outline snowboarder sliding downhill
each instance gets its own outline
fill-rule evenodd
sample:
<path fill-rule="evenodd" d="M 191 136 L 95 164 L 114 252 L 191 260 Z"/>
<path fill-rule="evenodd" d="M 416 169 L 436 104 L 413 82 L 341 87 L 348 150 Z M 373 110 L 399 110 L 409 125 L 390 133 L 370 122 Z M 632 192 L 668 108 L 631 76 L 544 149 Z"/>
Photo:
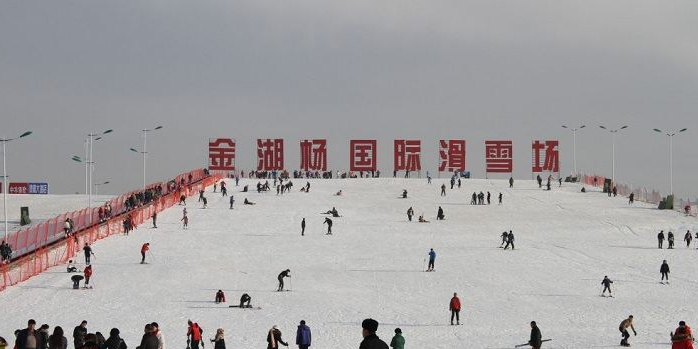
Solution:
<path fill-rule="evenodd" d="M 621 322 L 619 326 L 619 330 L 622 334 L 623 338 L 620 343 L 621 346 L 631 346 L 628 342 L 628 340 L 630 336 L 627 330 L 629 328 L 631 328 L 636 337 L 637 333 L 633 325 L 633 315 L 630 315 L 629 317 Z"/>
<path fill-rule="evenodd" d="M 608 290 L 610 296 L 612 297 L 612 294 L 610 286 L 613 282 L 607 277 L 609 276 L 605 276 L 601 283 L 604 287 L 602 292 L 602 296 L 606 296 L 605 295 L 606 290 Z"/>
<path fill-rule="evenodd" d="M 436 254 L 432 248 L 428 254 L 429 256 L 429 261 L 427 271 L 434 271 L 434 264 L 436 256 Z"/>
<path fill-rule="evenodd" d="M 283 291 L 284 289 L 284 283 L 283 279 L 286 277 L 291 277 L 290 274 L 290 269 L 286 269 L 279 274 L 277 278 L 279 283 L 277 291 Z"/>
<path fill-rule="evenodd" d="M 670 272 L 670 270 L 668 264 L 666 260 L 663 260 L 663 262 L 660 268 L 661 278 L 661 283 L 664 283 L 665 277 L 667 285 L 669 283 L 669 279 L 668 275 Z"/>
<path fill-rule="evenodd" d="M 333 224 L 332 220 L 328 217 L 326 217 L 324 223 L 323 221 L 323 225 L 326 224 L 328 225 L 328 230 L 326 234 L 327 235 L 332 235 L 332 224 Z"/>
<path fill-rule="evenodd" d="M 149 243 L 144 243 L 142 246 L 141 251 L 142 259 L 140 263 L 141 264 L 145 264 L 145 260 L 146 254 L 149 250 Z"/>
<path fill-rule="evenodd" d="M 454 292 L 454 293 L 449 305 L 449 309 L 451 312 L 451 323 L 449 324 L 453 325 L 453 321 L 455 316 L 457 323 L 455 324 L 460 325 L 459 320 L 459 313 L 461 309 L 461 304 L 459 298 L 457 297 L 457 293 Z"/>

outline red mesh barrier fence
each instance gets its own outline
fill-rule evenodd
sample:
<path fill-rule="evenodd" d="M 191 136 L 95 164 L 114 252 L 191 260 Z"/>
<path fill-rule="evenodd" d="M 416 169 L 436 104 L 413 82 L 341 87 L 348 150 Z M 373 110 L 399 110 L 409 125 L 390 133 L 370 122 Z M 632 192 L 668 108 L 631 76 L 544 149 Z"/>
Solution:
<path fill-rule="evenodd" d="M 202 168 L 176 176 L 174 183 L 181 184 L 183 179 L 185 185 L 181 186 L 177 185 L 173 186 L 165 182 L 151 184 L 146 188 L 163 187 L 162 195 L 146 205 L 127 211 L 125 203 L 130 196 L 139 191 L 133 191 L 111 200 L 112 214 L 110 218 L 103 222 L 99 223 L 98 207 L 76 211 L 64 214 L 41 223 L 8 235 L 7 241 L 15 253 L 21 257 L 7 264 L 0 264 L 0 292 L 8 287 L 24 281 L 54 266 L 66 263 L 82 250 L 85 243 L 91 243 L 114 234 L 123 233 L 123 221 L 129 213 L 133 217 L 134 226 L 138 226 L 151 217 L 153 212 L 160 212 L 178 203 L 181 195 L 191 196 L 220 179 L 219 176 L 206 177 Z M 72 218 L 75 225 L 73 232 L 67 239 L 63 230 L 66 218 Z M 94 224 L 90 225 L 89 214 Z M 191 174 L 191 183 L 189 179 Z"/>

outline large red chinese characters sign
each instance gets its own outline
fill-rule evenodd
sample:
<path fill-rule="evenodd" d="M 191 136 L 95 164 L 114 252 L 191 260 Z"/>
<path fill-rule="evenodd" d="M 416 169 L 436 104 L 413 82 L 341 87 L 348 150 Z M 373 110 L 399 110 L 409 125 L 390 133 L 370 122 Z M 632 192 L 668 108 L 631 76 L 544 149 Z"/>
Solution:
<path fill-rule="evenodd" d="M 466 140 L 440 140 L 439 154 L 440 158 L 439 172 L 449 171 L 450 172 L 457 171 L 461 172 L 465 170 L 466 166 Z"/>
<path fill-rule="evenodd" d="M 559 141 L 555 140 L 541 141 L 537 140 L 532 142 L 532 164 L 533 162 L 532 171 L 534 173 L 539 173 L 544 172 L 559 173 Z"/>
<path fill-rule="evenodd" d="M 421 140 L 394 140 L 394 171 L 421 171 Z"/>
<path fill-rule="evenodd" d="M 327 171 L 327 147 L 326 149 L 327 141 L 324 139 L 316 139 L 314 140 L 304 140 L 300 141 L 300 153 L 301 157 L 300 162 L 300 168 L 304 171 Z"/>
<path fill-rule="evenodd" d="M 235 171 L 235 143 L 234 139 L 226 138 L 218 138 L 216 139 L 209 139 L 209 161 L 208 168 L 209 170 L 224 171 Z"/>
<path fill-rule="evenodd" d="M 485 143 L 486 171 L 488 173 L 513 173 L 513 144 L 511 140 L 497 141 L 487 140 Z"/>
<path fill-rule="evenodd" d="M 377 140 L 350 140 L 350 171 L 377 171 Z"/>
<path fill-rule="evenodd" d="M 258 160 L 257 171 L 280 171 L 284 169 L 284 144 L 283 139 L 257 139 L 257 156 Z"/>

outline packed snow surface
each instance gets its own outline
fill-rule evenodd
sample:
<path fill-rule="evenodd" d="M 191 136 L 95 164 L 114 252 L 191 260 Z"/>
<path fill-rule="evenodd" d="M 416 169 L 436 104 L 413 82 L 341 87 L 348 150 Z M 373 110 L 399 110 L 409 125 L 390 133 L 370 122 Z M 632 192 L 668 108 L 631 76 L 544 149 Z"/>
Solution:
<path fill-rule="evenodd" d="M 230 211 L 227 198 L 207 188 L 208 208 L 203 210 L 194 197 L 187 200 L 190 222 L 187 231 L 181 227 L 182 207 L 177 205 L 159 215 L 157 230 L 144 223 L 129 236 L 113 236 L 94 244 L 92 290 L 73 290 L 65 267 L 58 267 L 0 293 L 0 336 L 11 339 L 13 330 L 25 327 L 28 318 L 64 328 L 72 348 L 71 329 L 86 318 L 89 332 L 101 331 L 106 336 L 112 327 L 119 328 L 130 349 L 138 345 L 145 322 L 159 321 L 169 349 L 185 349 L 187 318 L 202 326 L 205 338 L 213 338 L 216 328 L 225 328 L 227 348 L 265 348 L 267 330 L 277 324 L 285 340 L 294 345 L 296 325 L 304 318 L 313 331 L 312 348 L 359 348 L 362 319 L 370 317 L 380 321 L 378 335 L 388 343 L 396 326 L 402 329 L 408 348 L 509 348 L 528 341 L 530 320 L 536 320 L 544 337 L 554 339 L 542 348 L 579 348 L 614 347 L 620 343 L 619 323 L 633 313 L 638 334 L 629 341 L 635 348 L 669 348 L 669 334 L 681 320 L 698 327 L 695 296 L 698 290 L 698 251 L 682 242 L 687 229 L 694 231 L 696 220 L 672 211 L 661 211 L 640 202 L 630 207 L 625 197 L 610 198 L 596 190 L 581 194 L 579 185 L 566 184 L 551 191 L 542 190 L 532 181 L 518 180 L 512 190 L 504 180 L 464 180 L 461 188 L 447 189 L 447 196 L 440 196 L 440 185 L 448 180 L 398 179 L 311 180 L 311 193 L 298 192 L 306 180 L 294 180 L 293 192 L 277 196 L 275 191 L 260 194 L 239 192 L 246 183 L 254 191 L 256 181 L 244 179 L 238 188 L 229 180 L 229 193 L 235 196 L 235 208 Z M 448 305 L 453 292 L 457 292 L 463 306 L 460 326 L 450 326 Z M 676 249 L 657 249 L 657 231 L 670 230 L 676 234 Z M 333 235 L 325 235 L 324 212 L 336 206 L 342 218 L 334 218 Z M 229 309 L 228 304 L 236 304 L 244 291 L 252 296 L 252 304 L 262 310 Z M 492 205 L 469 205 L 473 191 L 492 192 Z M 516 250 L 499 249 L 503 230 L 514 230 Z M 671 285 L 660 284 L 659 264 L 666 258 L 671 268 Z M 601 297 L 601 281 L 606 274 L 613 280 L 614 299 Z M 293 280 L 285 279 L 289 292 L 276 292 L 278 274 L 289 267 Z M 424 272 L 429 247 L 437 251 L 436 272 Z M 406 211 L 412 205 L 417 216 L 423 213 L 430 223 L 407 222 Z M 145 242 L 152 244 L 148 264 L 140 265 L 140 247 Z M 228 303 L 221 306 L 213 303 L 216 290 L 224 290 Z M 443 208 L 447 219 L 438 222 L 435 218 L 439 205 Z M 306 236 L 300 236 L 300 221 L 305 216 L 307 223 Z M 504 193 L 504 205 L 497 205 L 497 194 Z M 241 205 L 245 197 L 254 202 L 254 206 Z M 403 189 L 408 189 L 408 199 L 399 198 Z M 333 195 L 341 188 L 343 196 Z"/>
<path fill-rule="evenodd" d="M 88 206 L 88 199 L 86 195 L 56 195 L 52 194 L 46 195 L 8 194 L 7 202 L 8 206 L 8 227 L 10 232 L 16 231 L 25 228 L 29 226 L 38 224 L 58 216 L 62 214 L 83 209 Z M 24 206 L 29 207 L 31 225 L 20 227 L 20 208 Z M 92 195 L 92 207 L 98 207 L 107 201 L 113 199 L 114 195 Z M 0 208 L 2 205 L 2 194 L 0 194 Z M 3 227 L 0 231 L 4 231 Z"/>

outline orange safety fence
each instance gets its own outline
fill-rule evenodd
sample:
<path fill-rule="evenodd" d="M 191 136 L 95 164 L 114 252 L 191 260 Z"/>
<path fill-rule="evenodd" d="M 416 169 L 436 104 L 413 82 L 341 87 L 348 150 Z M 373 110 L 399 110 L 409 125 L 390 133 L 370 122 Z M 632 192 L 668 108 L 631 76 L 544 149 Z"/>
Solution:
<path fill-rule="evenodd" d="M 126 211 L 125 201 L 137 191 L 130 192 L 110 201 L 114 214 L 100 224 L 96 206 L 91 210 L 85 209 L 61 215 L 42 223 L 14 233 L 8 236 L 8 241 L 14 251 L 25 249 L 26 253 L 20 258 L 9 263 L 0 264 L 0 272 L 3 276 L 0 280 L 0 291 L 4 290 L 9 286 L 15 285 L 41 273 L 49 268 L 66 263 L 82 250 L 86 242 L 90 244 L 114 234 L 124 233 L 123 220 L 130 214 L 135 228 L 150 218 L 154 212 L 160 212 L 178 203 L 181 195 L 190 196 L 219 180 L 220 176 L 206 176 L 203 170 L 199 169 L 178 176 L 173 180 L 179 184 L 183 178 L 185 186 L 167 186 L 167 182 L 151 184 L 148 188 L 156 187 L 162 185 L 164 193 L 148 204 Z M 65 239 L 63 223 L 67 217 L 73 218 L 75 225 L 74 233 Z M 92 212 L 94 225 L 89 225 L 88 216 Z"/>

